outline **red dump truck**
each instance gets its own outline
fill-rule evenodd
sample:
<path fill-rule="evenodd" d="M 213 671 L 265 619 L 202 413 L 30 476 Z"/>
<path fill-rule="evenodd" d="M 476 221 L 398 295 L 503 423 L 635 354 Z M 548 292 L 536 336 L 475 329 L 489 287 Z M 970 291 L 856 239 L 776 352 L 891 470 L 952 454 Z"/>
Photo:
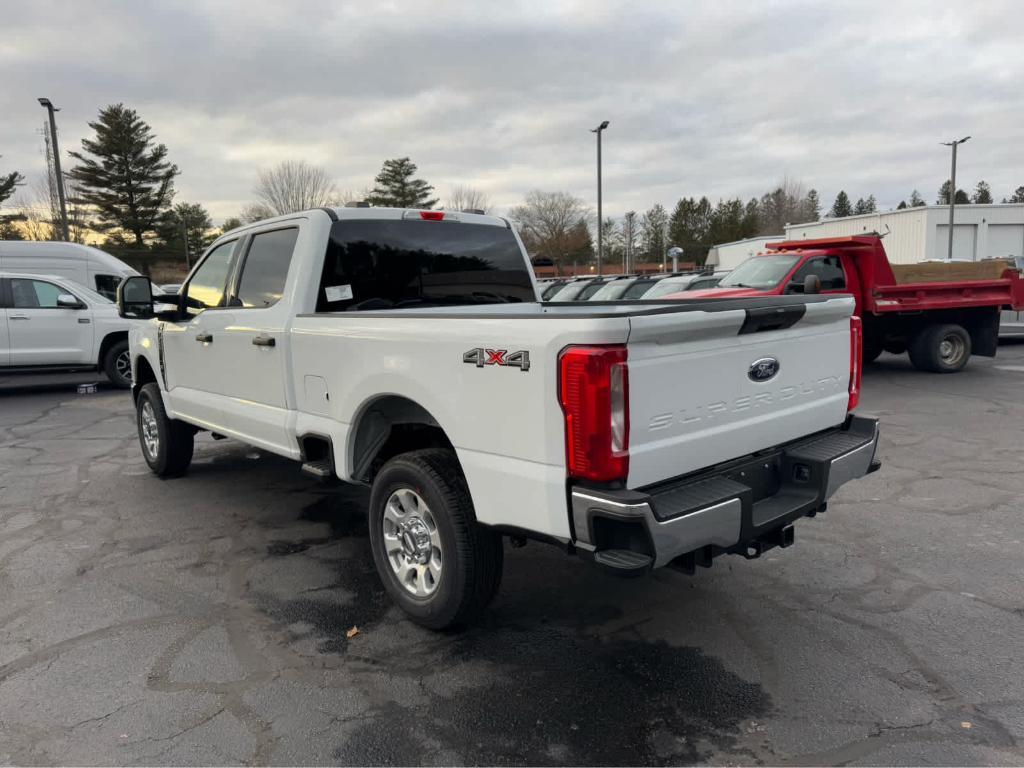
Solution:
<path fill-rule="evenodd" d="M 872 235 L 776 242 L 768 244 L 769 251 L 749 259 L 722 280 L 717 288 L 673 294 L 663 298 L 692 299 L 811 293 L 851 293 L 856 299 L 856 313 L 863 319 L 863 360 L 870 363 L 884 351 L 897 354 L 908 353 L 915 368 L 933 372 L 956 372 L 965 366 L 971 354 L 993 357 L 996 353 L 1001 309 L 1024 310 L 1024 282 L 1019 271 L 1002 263 L 897 265 L 895 270 L 888 260 L 881 237 Z M 986 279 L 959 279 L 970 274 L 990 273 Z"/>

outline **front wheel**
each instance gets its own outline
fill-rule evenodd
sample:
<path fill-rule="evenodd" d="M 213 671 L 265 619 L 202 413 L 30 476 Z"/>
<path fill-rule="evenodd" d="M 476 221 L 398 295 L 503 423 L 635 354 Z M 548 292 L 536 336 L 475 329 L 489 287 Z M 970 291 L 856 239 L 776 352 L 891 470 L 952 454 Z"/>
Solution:
<path fill-rule="evenodd" d="M 163 478 L 179 476 L 184 473 L 191 461 L 194 448 L 194 429 L 187 423 L 169 418 L 165 411 L 159 386 L 153 381 L 141 387 L 136 403 L 138 433 L 144 458 L 153 472 Z"/>
<path fill-rule="evenodd" d="M 102 363 L 102 367 L 109 380 L 118 388 L 127 389 L 132 386 L 132 375 L 129 342 L 125 339 L 111 345 L 105 354 Z"/>
<path fill-rule="evenodd" d="M 950 373 L 960 371 L 967 363 L 972 350 L 970 335 L 962 326 L 953 324 L 928 326 L 920 331 L 912 340 L 908 347 L 909 356 L 913 365 L 921 370 L 939 373 Z"/>
<path fill-rule="evenodd" d="M 502 537 L 476 523 L 471 499 L 453 452 L 440 449 L 425 449 L 397 456 L 386 463 L 374 480 L 369 511 L 369 531 L 375 565 L 389 595 L 415 622 L 431 629 L 441 629 L 469 622 L 484 609 L 494 596 L 500 584 L 503 561 Z"/>

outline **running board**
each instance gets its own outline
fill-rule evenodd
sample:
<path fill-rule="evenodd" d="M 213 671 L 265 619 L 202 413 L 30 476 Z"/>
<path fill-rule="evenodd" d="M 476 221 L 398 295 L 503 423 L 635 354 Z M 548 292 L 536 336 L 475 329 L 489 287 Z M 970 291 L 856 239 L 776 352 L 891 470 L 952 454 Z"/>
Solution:
<path fill-rule="evenodd" d="M 327 459 L 316 461 L 309 461 L 302 464 L 301 469 L 303 473 L 320 480 L 329 480 L 335 477 L 335 475 L 331 461 Z"/>

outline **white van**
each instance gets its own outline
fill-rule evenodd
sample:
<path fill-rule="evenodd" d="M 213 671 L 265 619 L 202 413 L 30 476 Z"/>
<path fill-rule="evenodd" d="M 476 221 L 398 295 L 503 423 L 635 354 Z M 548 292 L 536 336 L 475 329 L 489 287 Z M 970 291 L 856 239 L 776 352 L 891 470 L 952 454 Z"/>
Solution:
<path fill-rule="evenodd" d="M 0 272 L 55 275 L 75 282 L 97 292 L 111 300 L 115 300 L 117 286 L 124 277 L 141 274 L 119 259 L 97 248 L 73 243 L 59 242 L 0 241 Z"/>

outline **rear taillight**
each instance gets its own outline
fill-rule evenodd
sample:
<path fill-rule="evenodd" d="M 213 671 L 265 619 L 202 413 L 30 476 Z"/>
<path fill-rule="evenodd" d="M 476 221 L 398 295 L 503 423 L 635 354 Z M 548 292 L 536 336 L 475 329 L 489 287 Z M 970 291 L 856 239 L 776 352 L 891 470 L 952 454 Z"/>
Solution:
<path fill-rule="evenodd" d="M 565 349 L 559 357 L 559 398 L 564 413 L 567 463 L 569 477 L 602 482 L 625 480 L 628 474 L 629 456 L 629 425 L 627 349 L 623 346 L 572 346 Z"/>
<path fill-rule="evenodd" d="M 850 334 L 851 338 L 850 353 L 850 372 L 849 389 L 848 412 L 854 410 L 859 403 L 862 381 L 863 329 L 862 321 L 859 316 L 851 316 L 850 321 Z"/>

